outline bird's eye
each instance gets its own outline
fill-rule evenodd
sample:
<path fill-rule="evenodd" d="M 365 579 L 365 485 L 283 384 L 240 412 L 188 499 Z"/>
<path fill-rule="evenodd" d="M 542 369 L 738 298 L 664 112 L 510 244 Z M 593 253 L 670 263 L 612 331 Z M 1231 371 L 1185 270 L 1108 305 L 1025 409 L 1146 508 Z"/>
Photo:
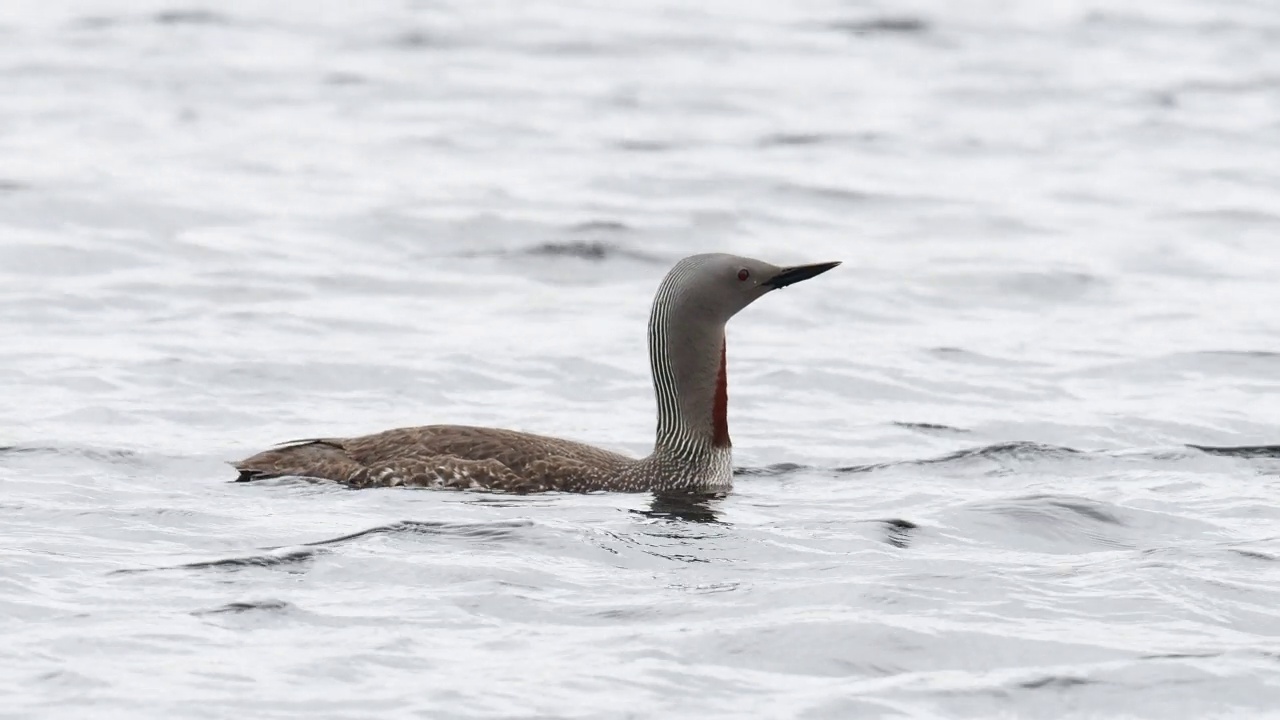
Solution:
<path fill-rule="evenodd" d="M 746 268 L 739 270 L 737 276 L 740 281 L 746 281 L 750 277 L 750 273 Z"/>

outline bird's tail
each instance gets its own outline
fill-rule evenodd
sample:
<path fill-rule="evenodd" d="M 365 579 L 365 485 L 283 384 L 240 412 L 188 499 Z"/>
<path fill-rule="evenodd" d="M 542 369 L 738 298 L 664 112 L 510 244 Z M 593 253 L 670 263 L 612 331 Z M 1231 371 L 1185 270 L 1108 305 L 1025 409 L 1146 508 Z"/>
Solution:
<path fill-rule="evenodd" d="M 352 459 L 340 442 L 326 439 L 310 439 L 289 442 L 231 464 L 240 473 L 234 482 L 245 482 L 287 476 L 293 476 L 345 481 L 364 468 Z"/>

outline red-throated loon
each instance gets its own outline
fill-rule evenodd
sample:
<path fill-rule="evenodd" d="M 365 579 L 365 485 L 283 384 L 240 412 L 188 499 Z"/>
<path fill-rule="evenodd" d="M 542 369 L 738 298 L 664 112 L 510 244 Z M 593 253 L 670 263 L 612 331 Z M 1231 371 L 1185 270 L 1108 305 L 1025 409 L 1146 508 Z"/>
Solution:
<path fill-rule="evenodd" d="M 781 268 L 758 260 L 724 254 L 702 254 L 679 260 L 659 286 L 651 311 L 648 330 L 649 356 L 659 412 L 654 451 L 646 458 L 636 459 L 576 442 L 503 429 L 448 425 L 401 428 L 361 437 L 316 439 L 289 443 L 235 463 L 241 481 L 290 476 L 336 481 L 353 487 L 412 486 L 490 490 L 523 493 L 547 491 L 686 492 L 726 492 L 732 484 L 731 445 L 727 424 L 725 325 L 732 316 L 768 292 L 810 278 L 838 266 L 839 261 Z"/>

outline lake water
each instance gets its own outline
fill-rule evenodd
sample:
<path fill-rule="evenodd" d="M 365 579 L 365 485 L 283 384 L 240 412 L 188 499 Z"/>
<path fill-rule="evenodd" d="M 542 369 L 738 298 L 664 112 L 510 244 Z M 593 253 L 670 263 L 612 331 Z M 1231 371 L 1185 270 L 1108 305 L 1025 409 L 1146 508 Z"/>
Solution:
<path fill-rule="evenodd" d="M 1212 454 L 1188 447 L 1280 444 L 1280 7 L 1268 0 L 879 2 L 199 2 L 10 0 L 0 12 L 0 573 L 0 713 L 4 718 L 432 718 L 1273 717 L 1280 712 L 1280 452 Z M 291 480 L 237 485 L 226 463 L 283 440 L 442 422 L 503 426 L 647 453 L 655 421 L 643 333 L 653 289 L 680 256 L 728 251 L 783 264 L 843 259 L 842 268 L 758 302 L 729 324 L 730 421 L 739 475 L 728 498 L 683 504 L 642 495 L 527 496 L 393 489 L 358 491 Z"/>

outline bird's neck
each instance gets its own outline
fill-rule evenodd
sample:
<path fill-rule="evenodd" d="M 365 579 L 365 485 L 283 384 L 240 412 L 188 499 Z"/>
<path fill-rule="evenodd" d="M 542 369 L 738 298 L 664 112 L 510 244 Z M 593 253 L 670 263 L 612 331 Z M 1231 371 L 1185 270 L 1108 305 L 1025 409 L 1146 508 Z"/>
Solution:
<path fill-rule="evenodd" d="M 649 328 L 650 361 L 658 408 L 658 423 L 655 451 L 671 456 L 694 458 L 727 451 L 731 446 L 727 420 L 727 381 L 724 324 L 688 322 L 688 318 L 673 319 L 656 304 Z"/>

